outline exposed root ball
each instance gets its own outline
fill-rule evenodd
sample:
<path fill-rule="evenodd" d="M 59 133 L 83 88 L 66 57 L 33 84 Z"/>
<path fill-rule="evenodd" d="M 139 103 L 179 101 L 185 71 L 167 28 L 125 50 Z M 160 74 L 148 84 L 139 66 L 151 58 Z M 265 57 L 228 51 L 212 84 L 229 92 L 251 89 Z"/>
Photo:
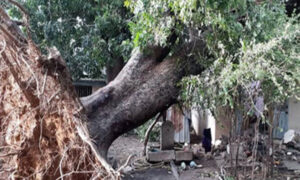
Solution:
<path fill-rule="evenodd" d="M 41 52 L 30 39 L 24 36 L 16 25 L 12 22 L 3 9 L 0 9 L 0 110 L 0 174 L 1 178 L 17 178 L 40 179 L 87 179 L 94 178 L 101 179 L 106 177 L 113 178 L 118 178 L 118 174 L 107 164 L 97 152 L 88 136 L 85 124 L 86 117 L 83 108 L 73 88 L 68 70 L 64 66 L 64 62 L 57 50 L 51 49 L 48 57 L 42 56 Z"/>

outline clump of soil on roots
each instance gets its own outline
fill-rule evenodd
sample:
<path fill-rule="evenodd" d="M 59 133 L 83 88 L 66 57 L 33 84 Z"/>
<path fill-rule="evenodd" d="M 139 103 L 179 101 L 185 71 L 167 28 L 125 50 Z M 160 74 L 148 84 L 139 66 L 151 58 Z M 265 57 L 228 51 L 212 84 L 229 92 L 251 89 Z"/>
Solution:
<path fill-rule="evenodd" d="M 42 55 L 38 47 L 34 44 L 30 38 L 30 34 L 23 35 L 17 25 L 14 24 L 4 10 L 0 8 L 0 110 L 0 155 L 1 159 L 0 166 L 0 176 L 5 179 L 12 178 L 45 179 L 79 179 L 102 178 L 109 177 L 109 179 L 118 178 L 118 174 L 107 165 L 103 159 L 98 153 L 92 142 L 88 137 L 85 122 L 86 117 L 84 111 L 72 85 L 70 76 L 64 61 L 56 49 L 50 49 L 47 57 Z M 23 22 L 28 23 L 26 11 L 22 11 L 25 18 Z M 14 1 L 10 0 L 14 5 Z"/>

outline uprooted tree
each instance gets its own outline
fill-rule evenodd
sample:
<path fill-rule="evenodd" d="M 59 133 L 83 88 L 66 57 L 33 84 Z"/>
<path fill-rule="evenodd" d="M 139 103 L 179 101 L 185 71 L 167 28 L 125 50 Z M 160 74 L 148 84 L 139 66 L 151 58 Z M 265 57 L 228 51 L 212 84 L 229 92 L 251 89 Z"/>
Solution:
<path fill-rule="evenodd" d="M 13 0 L 7 0 L 20 8 L 23 15 L 24 32 L 20 30 L 15 21 L 11 20 L 4 9 L 0 9 L 0 58 L 0 85 L 1 155 L 6 163 L 1 164 L 1 173 L 21 178 L 44 179 L 67 178 L 74 179 L 90 178 L 119 177 L 119 171 L 114 171 L 105 160 L 109 146 L 120 135 L 142 124 L 177 101 L 179 96 L 188 102 L 214 107 L 227 104 L 233 107 L 234 98 L 239 88 L 247 88 L 252 81 L 259 80 L 263 85 L 263 92 L 272 102 L 279 101 L 289 96 L 298 95 L 299 91 L 299 24 L 296 18 L 286 16 L 282 2 L 224 1 L 197 1 L 193 0 L 159 1 L 125 1 L 125 6 L 135 14 L 130 26 L 135 48 L 125 66 L 113 81 L 90 96 L 79 100 L 74 91 L 66 64 L 56 49 L 50 48 L 47 56 L 43 55 L 31 38 L 28 16 L 25 9 Z"/>
<path fill-rule="evenodd" d="M 71 79 L 65 63 L 56 49 L 51 49 L 47 57 L 42 55 L 39 49 L 32 41 L 29 34 L 27 39 L 23 34 L 18 27 L 9 17 L 4 10 L 0 7 L 1 26 L 0 24 L 1 54 L 0 68 L 1 86 L 0 116 L 1 118 L 1 151 L 1 173 L 4 178 L 9 178 L 49 179 L 69 177 L 73 179 L 84 179 L 94 177 L 102 178 L 108 175 L 114 177 L 119 177 L 100 155 L 97 149 L 90 140 L 86 126 L 86 116 L 82 106 L 72 86 Z M 24 23 L 28 23 L 25 17 Z"/>

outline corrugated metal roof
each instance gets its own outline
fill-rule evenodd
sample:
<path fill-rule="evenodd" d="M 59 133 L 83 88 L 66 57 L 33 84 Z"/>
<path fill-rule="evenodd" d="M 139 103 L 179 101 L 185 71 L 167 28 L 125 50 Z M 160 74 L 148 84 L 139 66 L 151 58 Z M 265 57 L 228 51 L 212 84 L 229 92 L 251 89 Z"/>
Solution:
<path fill-rule="evenodd" d="M 103 79 L 79 79 L 81 80 L 74 81 L 72 84 L 75 86 L 101 86 L 101 87 L 106 85 L 106 81 Z"/>

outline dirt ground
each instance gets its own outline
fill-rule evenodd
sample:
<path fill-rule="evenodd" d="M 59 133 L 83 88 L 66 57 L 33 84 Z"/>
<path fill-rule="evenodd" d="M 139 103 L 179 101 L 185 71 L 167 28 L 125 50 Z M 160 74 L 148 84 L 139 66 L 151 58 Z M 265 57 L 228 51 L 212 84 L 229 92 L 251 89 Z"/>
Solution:
<path fill-rule="evenodd" d="M 141 140 L 135 135 L 120 136 L 112 145 L 109 150 L 108 156 L 111 162 L 115 168 L 119 167 L 125 163 L 127 159 L 130 155 L 134 154 L 136 155 L 132 160 L 130 164 L 131 170 L 129 167 L 129 172 L 123 178 L 123 180 L 171 180 L 175 179 L 170 168 L 169 163 L 165 163 L 152 164 L 148 163 L 142 155 L 143 148 L 143 144 Z M 220 172 L 218 167 L 219 161 L 217 157 L 213 158 L 204 157 L 199 160 L 194 160 L 197 165 L 201 165 L 204 167 L 193 169 L 181 170 L 180 163 L 176 164 L 178 171 L 180 180 L 214 180 L 219 179 L 217 175 Z M 294 180 L 300 180 L 300 176 L 285 169 L 277 168 L 274 167 L 274 175 L 272 179 L 277 180 L 289 179 Z M 250 173 L 251 169 L 246 172 L 244 170 L 240 170 L 238 173 L 239 176 L 244 176 Z M 257 173 L 255 179 L 262 179 L 262 176 Z M 158 145 L 158 143 L 150 143 L 150 145 Z"/>
<path fill-rule="evenodd" d="M 136 172 L 134 172 L 124 177 L 123 180 L 175 180 L 175 177 L 172 175 L 171 171 L 166 168 L 152 168 L 147 170 Z M 208 168 L 204 168 L 202 169 L 195 169 L 183 171 L 180 174 L 179 179 L 182 180 L 197 180 L 201 179 L 202 180 L 217 180 L 212 173 L 213 169 Z"/>
<path fill-rule="evenodd" d="M 136 155 L 133 160 L 133 164 L 137 164 L 136 162 L 140 161 L 144 162 L 144 158 L 142 155 L 143 148 L 143 144 L 136 135 L 128 135 L 126 136 L 122 136 L 117 139 L 112 145 L 109 150 L 108 156 L 114 166 L 117 167 L 124 164 L 128 157 L 132 154 Z M 122 180 L 171 180 L 175 179 L 172 173 L 168 163 L 159 165 L 153 165 L 153 167 L 146 163 L 144 163 L 144 168 L 138 168 L 138 170 L 134 170 L 126 175 Z M 204 166 L 202 168 L 182 170 L 178 171 L 180 180 L 191 180 L 198 179 L 209 180 L 213 180 L 217 179 L 215 176 L 218 170 L 216 163 L 213 159 L 204 159 L 200 161 L 195 162 Z M 180 164 L 177 164 L 177 167 L 180 167 Z"/>
<path fill-rule="evenodd" d="M 114 163 L 114 167 L 115 166 L 119 167 L 125 163 L 127 159 L 130 155 L 134 154 L 136 155 L 135 159 L 142 156 L 143 146 L 143 144 L 139 138 L 135 135 L 124 135 L 122 136 L 121 136 L 113 142 L 113 143 L 109 149 L 108 153 L 108 157 L 111 163 Z"/>

